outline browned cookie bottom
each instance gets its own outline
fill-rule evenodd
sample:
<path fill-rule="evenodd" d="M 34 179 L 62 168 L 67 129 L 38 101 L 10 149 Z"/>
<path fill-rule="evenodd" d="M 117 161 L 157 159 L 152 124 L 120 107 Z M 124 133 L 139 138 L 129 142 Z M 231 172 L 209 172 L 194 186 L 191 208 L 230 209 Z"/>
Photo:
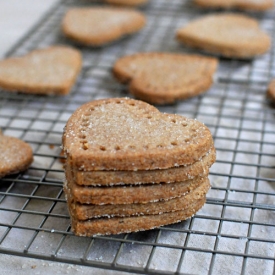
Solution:
<path fill-rule="evenodd" d="M 206 200 L 204 198 L 199 200 L 195 201 L 186 209 L 178 211 L 172 212 L 156 215 L 151 215 L 139 216 L 120 218 L 105 218 L 93 219 L 86 221 L 80 221 L 72 218 L 72 230 L 75 235 L 82 236 L 105 235 L 127 233 L 147 230 L 170 224 L 177 223 L 187 219 L 194 215 L 204 204 Z"/>

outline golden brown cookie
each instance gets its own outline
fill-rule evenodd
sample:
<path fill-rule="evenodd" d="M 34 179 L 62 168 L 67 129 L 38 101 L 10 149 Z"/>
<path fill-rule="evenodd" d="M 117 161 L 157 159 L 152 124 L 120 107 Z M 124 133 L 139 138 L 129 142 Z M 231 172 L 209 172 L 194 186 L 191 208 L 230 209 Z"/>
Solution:
<path fill-rule="evenodd" d="M 76 79 L 81 68 L 82 60 L 80 52 L 72 48 L 65 46 L 53 46 L 47 48 L 35 50 L 22 57 L 11 57 L 4 60 L 0 61 L 0 87 L 10 91 L 17 91 L 35 94 L 52 94 L 63 95 L 68 94 Z"/>
<path fill-rule="evenodd" d="M 0 178 L 10 174 L 14 174 L 26 170 L 30 166 L 33 160 L 33 154 L 30 145 L 19 139 L 14 137 L 7 136 L 0 134 Z"/>
<path fill-rule="evenodd" d="M 209 153 L 202 157 L 202 159 L 192 164 L 185 166 L 175 167 L 167 169 L 148 170 L 130 171 L 98 171 L 86 172 L 75 170 L 72 173 L 74 178 L 72 179 L 79 185 L 90 185 L 94 186 L 109 185 L 129 185 L 149 183 L 171 182 L 175 182 L 182 181 L 206 174 L 208 170 L 215 161 L 215 150 L 216 149 L 212 148 Z"/>
<path fill-rule="evenodd" d="M 216 156 L 215 149 L 211 148 L 210 152 L 203 156 L 201 160 L 197 161 L 191 165 L 175 167 L 167 169 L 148 170 L 130 171 L 97 171 L 85 172 L 77 170 L 73 170 L 69 167 L 65 168 L 72 172 L 72 181 L 79 185 L 99 186 L 103 186 L 124 185 L 135 185 L 149 183 L 174 182 L 183 181 L 199 176 L 206 174 L 211 166 L 215 162 Z"/>
<path fill-rule="evenodd" d="M 221 0 L 194 0 L 194 3 L 199 6 L 205 8 L 221 8 L 228 9 L 235 8 L 240 10 L 261 11 L 265 11 L 272 8 L 274 5 L 274 1 L 272 0 L 225 0 L 227 1 Z"/>
<path fill-rule="evenodd" d="M 191 22 L 177 31 L 176 36 L 179 41 L 188 46 L 204 50 L 210 53 L 227 57 L 236 58 L 251 58 L 265 53 L 270 49 L 271 40 L 269 36 L 264 32 L 260 28 L 258 21 L 245 15 L 230 13 L 223 14 L 211 14 L 197 19 Z"/>
<path fill-rule="evenodd" d="M 101 218 L 95 219 L 90 219 L 86 221 L 80 221 L 76 219 L 72 219 L 72 230 L 76 235 L 81 236 L 106 235 L 142 231 L 151 229 L 165 225 L 179 222 L 187 219 L 194 215 L 205 203 L 205 198 L 203 199 L 195 200 L 188 208 L 183 210 L 155 215 L 134 216 L 128 217 Z"/>
<path fill-rule="evenodd" d="M 128 6 L 130 7 L 143 5 L 147 3 L 149 1 L 147 0 L 105 0 L 106 3 L 117 5 Z"/>
<path fill-rule="evenodd" d="M 65 184 L 65 192 L 70 194 L 72 200 L 84 204 L 95 204 L 99 205 L 110 204 L 120 204 L 143 203 L 154 202 L 162 200 L 166 200 L 182 196 L 193 190 L 209 179 L 205 176 L 202 178 L 194 178 L 194 179 L 181 182 L 171 183 L 153 184 L 129 186 L 98 187 L 80 186 L 70 181 L 70 176 L 66 174 L 67 181 Z"/>
<path fill-rule="evenodd" d="M 206 180 L 196 188 L 192 191 L 183 196 L 168 200 L 164 200 L 156 202 L 128 204 L 108 205 L 93 205 L 76 203 L 71 199 L 69 199 L 70 208 L 71 215 L 74 219 L 83 220 L 87 220 L 92 218 L 107 217 L 116 217 L 147 215 L 154 215 L 161 214 L 167 212 L 172 212 L 186 209 L 196 200 L 204 198 L 210 187 L 209 180 Z"/>
<path fill-rule="evenodd" d="M 267 97 L 271 100 L 275 102 L 275 79 L 274 79 L 269 83 L 267 91 Z"/>
<path fill-rule="evenodd" d="M 131 94 L 140 99 L 153 104 L 163 104 L 172 103 L 180 99 L 185 99 L 196 96 L 207 91 L 213 83 L 213 77 L 218 65 L 217 59 L 213 58 L 195 55 L 164 53 L 139 53 L 120 58 L 114 65 L 113 73 L 117 80 L 123 83 L 130 83 L 129 89 Z"/>
<path fill-rule="evenodd" d="M 64 130 L 63 137 L 63 148 L 71 168 L 84 171 L 105 170 L 145 170 L 164 169 L 192 164 L 206 155 L 213 146 L 213 140 L 210 130 L 203 124 L 196 120 L 177 115 L 162 113 L 152 106 L 144 102 L 132 99 L 124 98 L 113 98 L 89 102 L 77 109 L 69 119 Z"/>
<path fill-rule="evenodd" d="M 64 35 L 81 44 L 88 46 L 101 46 L 118 39 L 126 35 L 134 33 L 142 29 L 146 22 L 145 16 L 141 12 L 130 9 L 99 7 L 94 7 L 90 8 L 72 8 L 68 10 L 63 19 L 62 28 Z"/>
<path fill-rule="evenodd" d="M 114 234 L 152 229 L 156 227 L 181 221 L 195 214 L 205 204 L 206 194 L 210 187 L 208 176 L 209 168 L 215 160 L 215 150 L 212 137 L 208 128 L 196 120 L 176 115 L 162 113 L 153 106 L 141 101 L 127 98 L 113 98 L 93 101 L 79 107 L 69 119 L 63 132 L 63 149 L 66 156 L 65 161 L 65 172 L 66 180 L 64 186 L 73 232 L 80 236 L 91 236 L 97 234 Z M 92 182 L 95 178 L 99 182 Z"/>

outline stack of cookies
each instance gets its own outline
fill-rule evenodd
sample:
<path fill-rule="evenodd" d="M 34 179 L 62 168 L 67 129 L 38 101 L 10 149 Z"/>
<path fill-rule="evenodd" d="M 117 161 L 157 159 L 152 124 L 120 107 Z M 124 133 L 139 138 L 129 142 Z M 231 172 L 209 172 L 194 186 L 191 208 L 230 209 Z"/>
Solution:
<path fill-rule="evenodd" d="M 127 98 L 113 98 L 90 102 L 78 108 L 68 121 L 63 133 L 63 147 L 66 157 L 65 169 L 66 181 L 64 186 L 71 218 L 73 232 L 77 235 L 84 236 L 89 236 L 101 234 L 114 234 L 152 229 L 157 227 L 182 221 L 194 215 L 205 203 L 206 194 L 210 187 L 208 177 L 209 167 L 215 162 L 215 151 L 211 134 L 207 127 L 196 120 L 176 115 L 161 113 L 154 107 L 144 102 Z"/>

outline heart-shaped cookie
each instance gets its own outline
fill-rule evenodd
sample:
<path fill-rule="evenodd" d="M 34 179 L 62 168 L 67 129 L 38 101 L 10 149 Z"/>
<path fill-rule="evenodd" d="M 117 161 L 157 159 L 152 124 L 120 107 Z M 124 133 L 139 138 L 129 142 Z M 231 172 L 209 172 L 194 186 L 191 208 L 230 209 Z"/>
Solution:
<path fill-rule="evenodd" d="M 261 0 L 257 1 L 253 0 L 225 0 L 227 1 L 221 0 L 194 0 L 194 3 L 199 6 L 205 8 L 223 8 L 227 9 L 232 8 L 236 8 L 241 10 L 260 11 L 264 11 L 270 9 L 274 6 L 274 1 L 272 0 Z"/>
<path fill-rule="evenodd" d="M 0 132 L 0 178 L 1 178 L 7 175 L 17 173 L 25 170 L 29 167 L 33 160 L 33 154 L 30 145 L 21 140 L 17 138 L 3 135 Z"/>
<path fill-rule="evenodd" d="M 186 209 L 173 212 L 169 212 L 156 215 L 133 216 L 127 217 L 120 217 L 91 219 L 84 221 L 80 221 L 77 219 L 71 219 L 72 230 L 76 235 L 81 236 L 106 235 L 114 234 L 127 233 L 147 230 L 159 227 L 164 225 L 176 223 L 187 219 L 195 214 L 204 204 L 206 200 L 205 198 L 202 199 L 194 200 Z"/>
<path fill-rule="evenodd" d="M 66 175 L 67 183 L 63 186 L 68 190 L 67 193 L 70 194 L 73 200 L 82 204 L 91 204 L 100 205 L 111 204 L 115 205 L 122 204 L 129 204 L 154 202 L 171 199 L 182 196 L 192 191 L 204 182 L 209 180 L 206 176 L 202 178 L 197 177 L 193 179 L 180 182 L 170 183 L 154 184 L 150 184 L 139 186 L 116 187 L 112 186 L 102 188 L 100 187 L 80 186 L 70 181 L 71 178 L 67 171 Z"/>
<path fill-rule="evenodd" d="M 133 171 L 89 171 L 85 172 L 73 169 L 66 163 L 66 170 L 70 171 L 72 177 L 71 181 L 73 181 L 79 185 L 90 186 L 103 186 L 138 185 L 146 183 L 150 183 L 157 184 L 165 182 L 167 183 L 183 181 L 194 178 L 198 176 L 202 177 L 204 174 L 208 174 L 209 169 L 216 160 L 216 155 L 215 148 L 211 148 L 209 152 L 199 160 L 190 165 L 183 166 L 166 169 L 151 170 Z"/>
<path fill-rule="evenodd" d="M 131 216 L 148 215 L 152 214 L 157 215 L 160 213 L 171 212 L 177 211 L 189 208 L 190 206 L 195 200 L 204 198 L 206 194 L 210 188 L 210 184 L 208 178 L 193 190 L 182 196 L 171 199 L 157 201 L 146 203 L 122 204 L 103 204 L 99 205 L 89 204 L 82 204 L 78 203 L 72 198 L 70 193 L 67 191 L 67 197 L 69 202 L 71 206 L 70 211 L 74 219 L 83 220 L 87 220 L 92 218 L 105 217 L 112 217 L 119 216 L 117 217 Z"/>
<path fill-rule="evenodd" d="M 141 12 L 130 9 L 95 7 L 90 8 L 73 8 L 67 11 L 63 19 L 62 25 L 63 33 L 71 39 L 81 44 L 89 46 L 100 46 L 111 42 L 120 38 L 125 35 L 133 33 L 138 31 L 144 27 L 146 21 L 145 17 Z"/>
<path fill-rule="evenodd" d="M 225 13 L 223 14 L 212 14 L 204 16 L 193 21 L 178 30 L 176 36 L 179 41 L 188 46 L 204 50 L 210 53 L 227 57 L 238 58 L 252 58 L 255 56 L 263 54 L 269 50 L 271 42 L 270 37 L 264 32 L 260 28 L 258 21 L 245 15 L 230 13 Z"/>
<path fill-rule="evenodd" d="M 63 148 L 71 167 L 85 171 L 102 170 L 141 170 L 164 169 L 178 166 L 191 164 L 200 159 L 208 152 L 213 145 L 213 141 L 212 136 L 208 128 L 203 124 L 196 120 L 172 114 L 164 114 L 160 112 L 154 107 L 144 102 L 132 99 L 124 98 L 115 98 L 93 101 L 83 105 L 75 111 L 68 121 L 64 130 L 63 139 Z"/>
<path fill-rule="evenodd" d="M 64 95 L 68 93 L 73 85 L 81 68 L 82 61 L 80 52 L 72 48 L 64 46 L 54 46 L 42 49 L 35 50 L 22 57 L 13 57 L 0 61 L 0 87 L 10 91 L 17 91 L 35 94 L 57 94 Z"/>
<path fill-rule="evenodd" d="M 213 80 L 213 76 L 216 70 L 218 63 L 217 59 L 195 55 L 190 55 L 163 53 L 139 53 L 120 58 L 114 65 L 113 72 L 118 81 L 125 83 L 130 82 L 130 92 L 138 98 L 153 104 L 160 104 L 171 103 L 179 99 L 184 99 L 196 96 L 206 91 L 212 84 Z"/>

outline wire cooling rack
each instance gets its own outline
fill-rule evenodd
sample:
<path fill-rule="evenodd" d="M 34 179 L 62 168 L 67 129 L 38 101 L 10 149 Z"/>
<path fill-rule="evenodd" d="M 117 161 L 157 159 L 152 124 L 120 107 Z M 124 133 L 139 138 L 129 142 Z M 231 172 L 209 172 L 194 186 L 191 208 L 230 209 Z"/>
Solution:
<path fill-rule="evenodd" d="M 217 150 L 217 161 L 211 169 L 210 178 L 213 187 L 207 196 L 207 203 L 193 218 L 178 224 L 166 226 L 159 229 L 137 233 L 87 238 L 74 236 L 70 230 L 70 223 L 62 186 L 64 179 L 64 174 L 60 160 L 61 137 L 64 125 L 75 109 L 84 103 L 98 98 L 129 96 L 126 87 L 119 84 L 111 77 L 112 63 L 122 55 L 143 51 L 192 52 L 178 43 L 174 38 L 176 29 L 196 17 L 208 13 L 193 6 L 191 1 L 175 0 L 152 0 L 143 10 L 147 17 L 148 23 L 144 30 L 130 37 L 126 37 L 103 48 L 87 48 L 74 45 L 82 51 L 84 62 L 83 69 L 75 86 L 69 96 L 37 96 L 1 91 L 0 106 L 0 126 L 4 134 L 18 137 L 26 141 L 32 146 L 34 153 L 34 162 L 30 168 L 23 173 L 0 179 L 0 253 L 123 271 L 146 274 L 274 274 L 275 237 L 275 108 L 267 100 L 265 95 L 267 83 L 275 76 L 274 36 L 275 30 L 274 10 L 261 15 L 250 13 L 259 20 L 263 29 L 271 35 L 273 44 L 268 53 L 251 61 L 221 59 L 215 82 L 208 92 L 200 96 L 168 106 L 157 106 L 162 112 L 177 113 L 200 120 L 206 124 L 212 132 Z M 20 41 L 9 52 L 7 56 L 22 55 L 34 49 L 56 44 L 72 44 L 63 37 L 60 31 L 60 24 L 63 14 L 70 6 L 101 4 L 80 1 L 61 1 Z"/>

